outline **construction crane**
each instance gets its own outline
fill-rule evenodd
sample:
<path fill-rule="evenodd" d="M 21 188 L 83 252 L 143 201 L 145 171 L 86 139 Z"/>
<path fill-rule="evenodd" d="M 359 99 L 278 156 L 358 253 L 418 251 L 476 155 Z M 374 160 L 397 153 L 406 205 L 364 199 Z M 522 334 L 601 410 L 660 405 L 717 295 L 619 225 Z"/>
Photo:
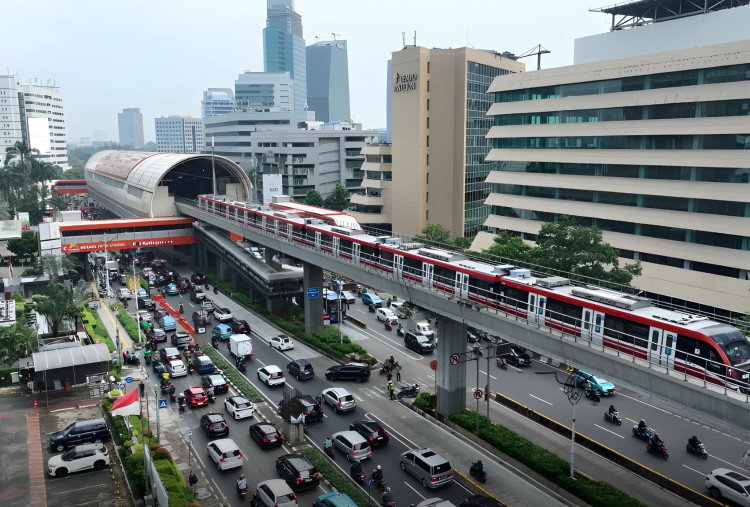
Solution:
<path fill-rule="evenodd" d="M 515 58 L 519 59 L 535 55 L 537 55 L 537 70 L 541 70 L 541 54 L 548 54 L 552 52 L 545 48 L 540 44 L 528 50 Z"/>
<path fill-rule="evenodd" d="M 332 33 L 333 37 L 334 37 L 334 41 L 338 40 L 336 38 L 337 36 L 341 36 L 340 34 Z"/>

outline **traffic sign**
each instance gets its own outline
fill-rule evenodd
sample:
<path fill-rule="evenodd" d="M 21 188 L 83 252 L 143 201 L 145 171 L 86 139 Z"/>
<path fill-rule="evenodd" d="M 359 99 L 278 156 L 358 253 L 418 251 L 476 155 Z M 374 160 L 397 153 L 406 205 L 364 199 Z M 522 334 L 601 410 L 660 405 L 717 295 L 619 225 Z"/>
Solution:
<path fill-rule="evenodd" d="M 123 382 L 118 382 L 117 384 L 117 388 L 121 390 L 124 390 L 126 388 L 126 384 Z"/>
<path fill-rule="evenodd" d="M 168 399 L 159 399 L 159 408 L 167 408 L 168 405 L 167 400 Z"/>
<path fill-rule="evenodd" d="M 454 354 L 456 353 L 450 355 L 449 361 L 451 365 L 455 365 L 459 364 L 460 360 L 459 354 Z"/>
<path fill-rule="evenodd" d="M 318 287 L 314 287 L 312 288 L 308 288 L 307 291 L 307 297 L 308 299 L 317 298 L 319 297 L 319 289 Z"/>
<path fill-rule="evenodd" d="M 480 389 L 476 389 L 473 394 L 473 397 L 478 400 L 482 398 L 483 396 L 483 391 Z"/>
<path fill-rule="evenodd" d="M 127 378 L 126 376 L 125 382 L 128 383 L 132 383 L 133 380 L 132 377 L 128 376 Z"/>
<path fill-rule="evenodd" d="M 430 363 L 430 368 L 434 371 L 436 371 L 438 366 L 438 364 L 437 360 L 432 360 Z"/>

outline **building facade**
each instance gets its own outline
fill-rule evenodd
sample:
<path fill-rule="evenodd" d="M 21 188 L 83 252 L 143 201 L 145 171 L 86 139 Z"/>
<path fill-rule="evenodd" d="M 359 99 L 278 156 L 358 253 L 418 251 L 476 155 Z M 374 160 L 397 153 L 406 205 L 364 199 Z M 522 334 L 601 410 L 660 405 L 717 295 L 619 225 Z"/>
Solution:
<path fill-rule="evenodd" d="M 202 119 L 189 117 L 175 116 L 155 118 L 155 134 L 156 138 L 157 152 L 188 153 L 201 153 L 205 146 L 203 123 Z"/>
<path fill-rule="evenodd" d="M 203 92 L 203 97 L 201 103 L 202 117 L 205 118 L 213 116 L 231 113 L 235 111 L 235 100 L 234 91 L 229 88 L 210 88 Z"/>
<path fill-rule="evenodd" d="M 235 82 L 235 99 L 237 111 L 249 111 L 275 108 L 285 111 L 294 111 L 294 98 L 295 94 L 294 83 L 288 72 L 245 72 L 240 74 Z"/>
<path fill-rule="evenodd" d="M 569 214 L 581 225 L 594 225 L 603 231 L 605 241 L 620 250 L 622 261 L 641 260 L 644 274 L 632 283 L 645 291 L 741 312 L 749 310 L 748 277 L 750 262 L 750 40 L 740 41 L 497 77 L 489 90 L 497 99 L 488 112 L 494 123 L 488 137 L 494 147 L 486 159 L 497 166 L 487 179 L 494 189 L 486 202 L 493 210 L 485 225 L 489 232 L 480 234 L 472 245 L 475 250 L 491 246 L 494 231 L 509 230 L 533 241 L 541 225 Z"/>
<path fill-rule="evenodd" d="M 306 56 L 301 17 L 294 9 L 294 0 L 267 0 L 267 26 L 263 30 L 264 56 L 264 72 L 288 72 L 294 86 L 294 101 L 293 110 L 303 111 L 307 104 Z"/>
<path fill-rule="evenodd" d="M 66 130 L 63 102 L 59 87 L 22 83 L 18 75 L 0 75 L 0 148 L 4 152 L 6 148 L 12 146 L 17 142 L 24 142 L 31 151 L 33 158 L 59 166 L 64 170 L 68 169 Z"/>
<path fill-rule="evenodd" d="M 122 113 L 118 113 L 118 123 L 119 141 L 121 146 L 129 146 L 135 148 L 139 148 L 144 146 L 143 117 L 139 108 L 124 108 Z"/>
<path fill-rule="evenodd" d="M 335 40 L 333 41 L 322 41 L 306 47 L 307 83 L 307 99 L 308 109 L 315 111 L 317 120 L 325 122 L 337 120 L 351 121 L 348 70 L 347 44 L 345 40 Z"/>

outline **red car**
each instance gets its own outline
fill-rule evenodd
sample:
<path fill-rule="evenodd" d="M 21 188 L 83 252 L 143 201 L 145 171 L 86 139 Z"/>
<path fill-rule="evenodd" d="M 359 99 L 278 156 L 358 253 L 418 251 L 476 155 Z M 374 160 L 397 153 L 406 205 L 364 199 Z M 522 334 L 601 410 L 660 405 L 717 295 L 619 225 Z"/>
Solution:
<path fill-rule="evenodd" d="M 209 401 L 208 397 L 204 388 L 202 387 L 190 387 L 184 391 L 185 397 L 186 395 L 187 402 L 191 407 L 204 406 L 208 405 Z"/>

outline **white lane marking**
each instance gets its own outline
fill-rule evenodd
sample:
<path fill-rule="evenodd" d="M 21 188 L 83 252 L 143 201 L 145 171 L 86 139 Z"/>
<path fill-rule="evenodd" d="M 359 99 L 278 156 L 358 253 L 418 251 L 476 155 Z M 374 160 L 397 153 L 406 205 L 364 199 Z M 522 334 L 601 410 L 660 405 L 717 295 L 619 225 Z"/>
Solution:
<path fill-rule="evenodd" d="M 487 372 L 483 370 L 479 369 L 481 370 L 479 370 L 481 374 L 486 375 L 487 375 Z M 490 375 L 490 378 L 497 380 L 497 377 L 496 377 L 492 375 Z"/>
<path fill-rule="evenodd" d="M 407 448 L 413 448 L 418 447 L 406 437 L 393 429 L 391 426 L 390 429 L 389 436 L 391 436 Z M 380 423 L 384 428 L 390 427 L 379 418 L 368 411 L 365 415 L 366 418 L 370 420 L 374 420 Z M 400 435 L 403 439 L 397 437 L 396 435 Z M 408 445 L 404 442 L 407 441 Z"/>
<path fill-rule="evenodd" d="M 420 360 L 425 358 L 424 357 L 406 348 L 399 342 L 397 346 L 387 342 L 390 341 L 396 341 L 394 340 L 390 340 L 386 341 L 379 338 L 376 334 L 363 329 L 355 328 L 353 324 L 345 323 L 344 326 L 350 326 L 369 338 L 373 339 L 380 342 L 384 345 L 393 349 L 397 351 L 403 355 L 410 356 L 411 359 L 416 359 Z"/>
<path fill-rule="evenodd" d="M 731 467 L 744 473 L 746 473 L 746 469 L 740 467 L 733 463 L 724 460 L 715 456 L 711 455 L 710 457 L 713 459 L 719 460 L 727 465 L 731 466 Z"/>
<path fill-rule="evenodd" d="M 426 497 L 422 495 L 422 494 L 409 484 L 405 481 L 404 480 L 404 484 L 408 487 L 415 493 L 424 500 L 426 500 Z"/>
<path fill-rule="evenodd" d="M 191 448 L 196 459 L 200 462 L 201 466 L 201 468 L 205 468 L 205 464 L 203 462 L 196 449 L 192 440 L 190 440 L 190 448 Z"/>
<path fill-rule="evenodd" d="M 690 470 L 705 477 L 707 474 L 704 472 L 699 471 L 690 467 L 686 465 L 684 465 L 682 466 L 689 470 Z"/>
<path fill-rule="evenodd" d="M 604 431 L 608 432 L 613 435 L 617 436 L 623 439 L 625 437 L 612 431 L 604 427 L 599 425 L 600 424 L 595 424 L 594 426 Z"/>
<path fill-rule="evenodd" d="M 553 404 L 547 401 L 532 394 L 529 394 L 530 397 L 537 399 L 537 400 L 547 404 L 547 405 L 552 406 L 553 406 Z"/>

